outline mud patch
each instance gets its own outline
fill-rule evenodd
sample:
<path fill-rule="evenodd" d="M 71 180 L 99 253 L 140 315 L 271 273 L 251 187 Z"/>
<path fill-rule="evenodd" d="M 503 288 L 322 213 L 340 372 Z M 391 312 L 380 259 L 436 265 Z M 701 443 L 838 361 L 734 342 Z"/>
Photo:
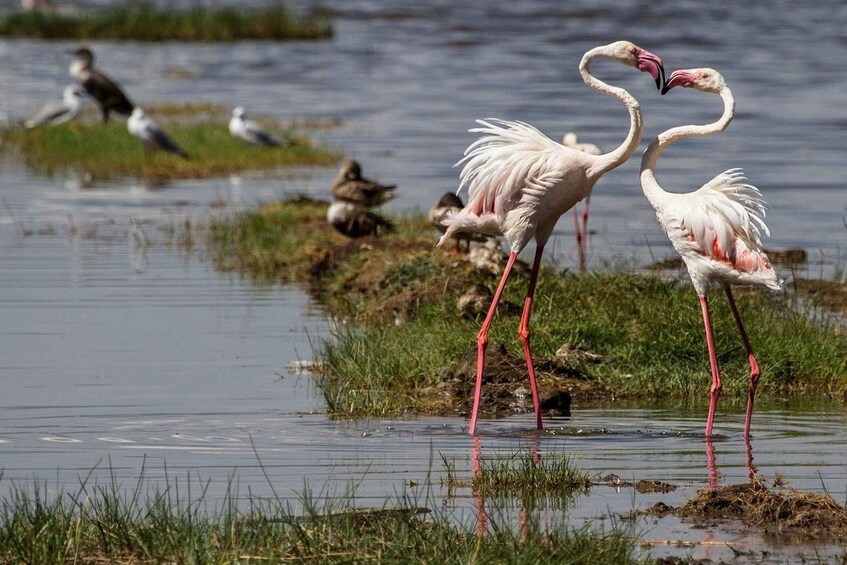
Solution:
<path fill-rule="evenodd" d="M 801 543 L 816 540 L 847 540 L 847 507 L 840 504 L 827 495 L 793 490 L 770 490 L 759 479 L 749 483 L 727 486 L 716 490 L 702 489 L 696 497 L 675 509 L 660 502 L 642 513 L 659 516 L 673 514 L 681 518 L 697 522 L 738 521 L 749 527 L 760 528 L 766 537 L 778 537 L 781 542 Z"/>
<path fill-rule="evenodd" d="M 487 349 L 480 409 L 480 415 L 484 417 L 502 417 L 510 414 L 532 412 L 533 408 L 525 360 L 509 354 L 504 344 L 492 342 Z M 549 416 L 569 416 L 571 403 L 575 398 L 580 401 L 610 399 L 613 393 L 593 378 L 573 369 L 564 367 L 554 361 L 536 360 L 535 365 L 542 414 Z M 439 387 L 453 399 L 452 404 L 456 413 L 466 415 L 471 411 L 476 374 L 477 351 L 475 346 L 461 358 L 453 369 L 448 371 Z"/>

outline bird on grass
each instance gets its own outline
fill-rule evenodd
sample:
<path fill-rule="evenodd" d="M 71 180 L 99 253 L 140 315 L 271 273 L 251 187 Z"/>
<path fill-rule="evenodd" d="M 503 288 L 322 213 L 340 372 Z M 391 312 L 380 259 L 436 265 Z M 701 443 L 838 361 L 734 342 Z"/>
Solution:
<path fill-rule="evenodd" d="M 575 205 L 573 209 L 573 213 L 578 250 L 580 269 L 581 272 L 585 272 L 587 268 L 587 244 L 588 228 L 587 228 L 589 213 L 590 195 L 586 197 L 581 214 L 578 211 Z M 574 149 L 593 155 L 601 155 L 602 151 L 596 144 L 578 142 L 578 137 L 576 133 L 572 132 L 567 132 L 563 137 L 562 144 L 567 147 Z"/>
<path fill-rule="evenodd" d="M 734 98 L 722 75 L 712 68 L 678 70 L 672 72 L 662 94 L 677 86 L 719 95 L 724 103 L 723 115 L 716 121 L 706 125 L 688 125 L 675 127 L 661 133 L 649 145 L 643 156 L 641 168 L 641 181 L 643 192 L 656 211 L 658 222 L 685 263 L 700 303 L 709 355 L 712 381 L 705 435 L 711 438 L 716 407 L 722 389 L 707 298 L 711 288 L 721 288 L 725 292 L 750 363 L 750 381 L 743 437 L 749 438 L 753 405 L 760 371 L 731 290 L 731 285 L 756 285 L 781 290 L 781 282 L 761 245 L 761 234 L 770 235 L 764 220 L 766 203 L 758 189 L 748 183 L 741 169 L 732 169 L 718 175 L 699 189 L 690 193 L 668 193 L 658 184 L 655 175 L 656 160 L 668 145 L 685 138 L 711 136 L 724 131 L 733 119 L 735 110 Z"/>
<path fill-rule="evenodd" d="M 76 79 L 89 95 L 96 101 L 100 108 L 103 122 L 108 122 L 110 111 L 123 115 L 130 115 L 135 107 L 117 83 L 101 72 L 93 68 L 94 56 L 92 51 L 86 47 L 79 47 L 67 53 L 74 55 L 75 59 L 71 64 L 69 70 L 71 76 Z"/>
<path fill-rule="evenodd" d="M 189 155 L 173 140 L 151 119 L 146 114 L 140 107 L 136 107 L 133 111 L 127 123 L 127 128 L 130 134 L 141 142 L 142 146 L 148 151 L 160 150 L 174 154 L 184 159 L 189 159 Z"/>
<path fill-rule="evenodd" d="M 366 178 L 362 176 L 360 164 L 354 160 L 346 160 L 342 164 L 332 184 L 332 191 L 335 198 L 344 200 L 348 202 L 361 204 L 367 208 L 372 208 L 380 205 L 394 198 L 395 196 L 396 185 L 384 185 Z"/>
<path fill-rule="evenodd" d="M 84 101 L 84 92 L 81 86 L 77 85 L 69 85 L 63 90 L 63 102 L 51 102 L 42 107 L 34 116 L 27 120 L 24 124 L 26 128 L 33 128 L 42 125 L 57 125 L 68 122 L 76 118 L 81 112 Z"/>
<path fill-rule="evenodd" d="M 439 241 L 440 246 L 457 232 L 468 231 L 506 237 L 510 247 L 509 256 L 491 305 L 477 337 L 477 366 L 474 399 L 469 432 L 475 434 L 478 414 L 488 333 L 507 280 L 519 254 L 534 237 L 536 249 L 527 293 L 518 332 L 523 347 L 538 430 L 542 428 L 539 400 L 531 354 L 529 325 L 533 299 L 544 248 L 560 216 L 589 195 L 596 181 L 605 173 L 623 164 L 636 150 L 642 134 L 643 122 L 640 106 L 636 99 L 624 89 L 612 86 L 594 77 L 589 70 L 590 64 L 599 57 L 608 58 L 650 74 L 659 89 L 663 85 L 664 71 L 662 59 L 628 41 L 618 41 L 607 45 L 595 47 L 584 54 L 579 66 L 585 84 L 622 102 L 630 115 L 630 127 L 626 139 L 612 152 L 597 156 L 569 148 L 551 139 L 527 123 L 501 120 L 477 120 L 482 127 L 469 130 L 483 135 L 466 149 L 459 187 L 468 186 L 468 203 L 460 212 L 452 217 L 448 229 Z"/>
<path fill-rule="evenodd" d="M 351 238 L 357 238 L 367 236 L 379 236 L 397 231 L 394 224 L 378 214 L 370 210 L 362 204 L 343 199 L 336 199 L 329 207 L 327 213 L 327 220 L 337 231 Z"/>
<path fill-rule="evenodd" d="M 458 195 L 452 192 L 445 192 L 428 213 L 428 219 L 431 224 L 443 233 L 447 230 L 449 218 L 461 211 L 465 204 Z M 490 238 L 484 235 L 465 232 L 453 234 L 453 238 L 456 242 L 458 250 L 462 241 L 465 241 L 469 250 L 471 241 L 482 242 Z"/>
<path fill-rule="evenodd" d="M 243 107 L 236 107 L 233 111 L 231 119 L 229 123 L 229 132 L 235 137 L 250 144 L 269 147 L 288 147 L 291 143 L 287 140 L 280 140 L 264 129 L 256 122 L 247 118 L 246 113 Z"/>

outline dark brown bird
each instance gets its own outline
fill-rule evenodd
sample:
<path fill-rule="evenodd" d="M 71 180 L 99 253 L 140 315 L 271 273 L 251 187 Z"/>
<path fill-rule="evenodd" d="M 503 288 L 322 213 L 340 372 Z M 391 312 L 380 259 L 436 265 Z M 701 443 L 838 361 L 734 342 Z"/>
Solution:
<path fill-rule="evenodd" d="M 361 165 L 356 160 L 346 160 L 342 165 L 332 184 L 333 195 L 338 199 L 360 204 L 368 208 L 376 207 L 394 198 L 396 185 L 383 185 L 361 176 Z"/>
<path fill-rule="evenodd" d="M 340 199 L 334 201 L 330 206 L 327 213 L 327 220 L 339 232 L 351 238 L 357 238 L 371 235 L 378 236 L 396 231 L 392 222 L 369 210 L 360 203 Z"/>
<path fill-rule="evenodd" d="M 67 53 L 74 55 L 76 59 L 70 64 L 69 72 L 83 87 L 90 96 L 95 99 L 100 108 L 103 122 L 108 122 L 110 111 L 127 116 L 131 114 L 135 106 L 124 93 L 117 83 L 101 72 L 93 69 L 94 56 L 91 50 L 86 47 L 79 47 Z"/>

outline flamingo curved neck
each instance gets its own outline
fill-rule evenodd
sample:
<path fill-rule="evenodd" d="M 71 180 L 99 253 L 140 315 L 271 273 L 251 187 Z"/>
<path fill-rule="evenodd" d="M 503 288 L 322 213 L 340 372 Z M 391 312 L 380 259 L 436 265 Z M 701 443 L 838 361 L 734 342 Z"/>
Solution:
<path fill-rule="evenodd" d="M 597 47 L 586 52 L 581 61 L 579 67 L 580 73 L 586 85 L 602 93 L 613 97 L 624 103 L 630 115 L 630 128 L 627 136 L 621 145 L 612 151 L 597 157 L 597 165 L 593 171 L 594 175 L 599 176 L 621 165 L 631 157 L 637 148 L 642 136 L 643 128 L 643 120 L 639 102 L 628 92 L 622 88 L 610 85 L 593 76 L 590 71 L 590 64 L 597 57 L 611 57 L 604 47 Z"/>
<path fill-rule="evenodd" d="M 643 192 L 655 209 L 661 205 L 662 197 L 668 193 L 658 183 L 655 176 L 655 168 L 657 160 L 666 147 L 679 140 L 691 137 L 708 137 L 722 132 L 728 127 L 734 116 L 735 108 L 735 103 L 730 89 L 725 86 L 718 93 L 724 103 L 724 110 L 722 116 L 715 122 L 703 125 L 687 125 L 671 128 L 661 133 L 651 141 L 642 158 L 641 173 L 641 181 Z"/>

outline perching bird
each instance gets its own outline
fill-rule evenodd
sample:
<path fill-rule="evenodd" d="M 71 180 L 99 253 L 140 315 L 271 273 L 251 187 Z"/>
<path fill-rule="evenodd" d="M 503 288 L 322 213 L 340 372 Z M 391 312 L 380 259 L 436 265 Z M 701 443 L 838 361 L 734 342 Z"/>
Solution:
<path fill-rule="evenodd" d="M 452 220 L 439 245 L 458 232 L 469 231 L 495 236 L 504 235 L 510 245 L 510 254 L 498 287 L 477 338 L 477 368 L 474 401 L 469 431 L 475 433 L 489 329 L 506 282 L 518 255 L 534 237 L 536 250 L 519 330 L 532 391 L 537 427 L 542 428 L 539 401 L 531 355 L 529 323 L 533 297 L 544 247 L 560 216 L 591 193 L 593 186 L 602 175 L 626 162 L 638 147 L 643 127 L 640 105 L 626 90 L 608 85 L 591 75 L 588 67 L 597 57 L 606 57 L 651 74 L 658 88 L 663 84 L 664 68 L 659 57 L 627 41 L 618 41 L 608 45 L 596 47 L 584 54 L 579 66 L 584 82 L 589 86 L 624 103 L 630 115 L 630 130 L 624 142 L 612 152 L 597 156 L 568 148 L 554 141 L 529 124 L 499 120 L 477 121 L 482 126 L 469 131 L 484 134 L 467 148 L 460 177 L 460 187 L 468 186 L 468 203 Z"/>
<path fill-rule="evenodd" d="M 106 75 L 97 70 L 93 69 L 94 56 L 91 50 L 85 47 L 79 47 L 67 53 L 74 55 L 76 59 L 70 64 L 69 72 L 83 87 L 90 96 L 95 99 L 99 106 L 101 111 L 103 122 L 108 122 L 110 111 L 123 115 L 130 115 L 135 106 L 127 97 L 118 85 Z"/>
<path fill-rule="evenodd" d="M 684 138 L 710 136 L 724 131 L 733 118 L 735 109 L 733 96 L 721 74 L 711 68 L 678 70 L 671 74 L 663 92 L 681 86 L 719 95 L 724 103 L 724 114 L 712 124 L 679 126 L 663 132 L 650 143 L 642 159 L 641 182 L 644 193 L 656 211 L 658 221 L 686 265 L 701 306 L 712 375 L 710 402 L 705 435 L 711 437 L 716 406 L 721 390 L 721 384 L 708 308 L 707 295 L 712 286 L 724 289 L 750 363 L 750 386 L 746 411 L 744 438 L 749 437 L 753 404 L 760 372 L 731 291 L 731 285 L 760 285 L 779 291 L 781 282 L 761 246 L 761 234 L 770 235 L 764 220 L 766 203 L 758 189 L 748 184 L 740 169 L 732 169 L 720 174 L 696 191 L 689 193 L 668 193 L 657 183 L 654 170 L 658 157 L 667 146 Z"/>
<path fill-rule="evenodd" d="M 247 119 L 245 111 L 243 107 L 236 107 L 233 111 L 231 119 L 229 123 L 229 130 L 232 136 L 254 145 L 258 145 L 270 147 L 286 147 L 291 144 L 286 140 L 280 140 L 262 128 L 259 124 L 252 120 Z"/>
<path fill-rule="evenodd" d="M 436 204 L 431 208 L 428 214 L 428 219 L 431 224 L 444 234 L 448 226 L 449 218 L 460 212 L 464 205 L 460 197 L 451 191 L 443 194 Z M 485 241 L 489 237 L 479 234 L 475 234 L 467 232 L 454 233 L 453 237 L 457 243 L 457 250 L 462 240 L 466 241 L 469 250 L 471 241 Z"/>
<path fill-rule="evenodd" d="M 590 200 L 590 194 L 586 199 L 582 209 L 581 218 L 576 206 L 573 209 L 573 213 L 578 250 L 580 267 L 580 272 L 585 272 L 587 263 L 587 242 L 588 230 L 587 226 L 588 220 Z M 602 151 L 598 146 L 590 143 L 580 143 L 576 134 L 572 132 L 568 132 L 563 136 L 562 145 L 593 155 L 601 155 Z"/>
<path fill-rule="evenodd" d="M 65 123 L 72 120 L 78 116 L 82 109 L 84 92 L 79 85 L 69 85 L 63 90 L 63 102 L 53 102 L 49 103 L 40 109 L 33 117 L 28 120 L 24 124 L 26 128 L 33 128 L 43 124 L 54 125 Z"/>
<path fill-rule="evenodd" d="M 136 107 L 133 111 L 127 123 L 127 127 L 130 134 L 140 141 L 146 150 L 161 150 L 175 154 L 185 159 L 189 158 L 188 154 L 162 130 L 160 126 L 150 119 L 140 107 Z"/>
<path fill-rule="evenodd" d="M 337 231 L 351 238 L 357 238 L 372 235 L 378 236 L 396 231 L 392 222 L 369 210 L 362 204 L 342 199 L 337 199 L 329 207 L 327 213 L 327 220 Z"/>
<path fill-rule="evenodd" d="M 361 204 L 368 208 L 376 207 L 394 198 L 396 185 L 383 185 L 362 176 L 360 164 L 354 160 L 345 160 L 332 183 L 332 191 L 335 198 Z"/>

